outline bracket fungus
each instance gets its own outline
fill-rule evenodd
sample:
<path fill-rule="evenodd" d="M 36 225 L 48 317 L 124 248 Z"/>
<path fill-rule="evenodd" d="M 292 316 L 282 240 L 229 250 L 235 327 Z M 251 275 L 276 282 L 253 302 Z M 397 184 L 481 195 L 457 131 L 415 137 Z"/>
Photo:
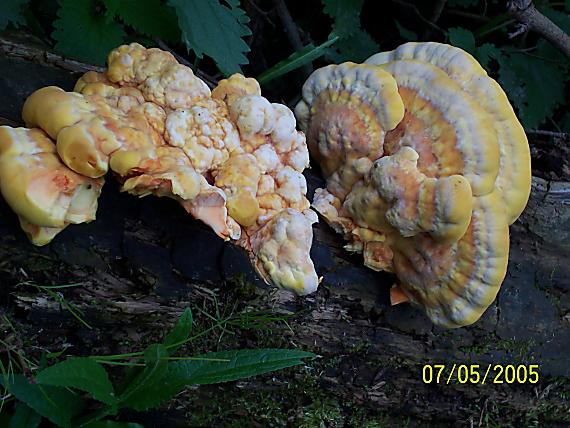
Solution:
<path fill-rule="evenodd" d="M 7 126 L 0 126 L 0 190 L 5 200 L 17 214 L 23 229 L 35 245 L 44 245 L 51 241 L 53 237 L 68 225 L 88 222 L 96 218 L 97 200 L 103 184 L 103 179 L 94 179 L 77 174 L 62 163 L 57 155 L 55 145 L 41 129 L 12 128 Z"/>
<path fill-rule="evenodd" d="M 301 128 L 306 134 L 310 152 L 320 164 L 326 180 L 326 189 L 316 190 L 313 206 L 335 230 L 348 241 L 346 249 L 363 253 L 365 265 L 373 269 L 394 272 L 400 284 L 390 292 L 394 303 L 407 299 L 424 307 L 428 316 L 436 323 L 450 328 L 474 323 L 495 298 L 506 273 L 509 243 L 509 226 L 518 218 L 525 206 L 530 193 L 530 152 L 525 134 L 500 86 L 489 76 L 473 57 L 460 49 L 440 43 L 407 43 L 393 51 L 375 54 L 363 64 L 346 63 L 328 66 L 315 71 L 303 86 L 302 99 L 294 109 Z"/>
<path fill-rule="evenodd" d="M 213 91 L 187 67 L 179 63 L 171 53 L 133 43 L 113 50 L 108 57 L 108 69 L 103 73 L 89 72 L 79 79 L 73 92 L 66 92 L 56 87 L 39 89 L 27 99 L 23 109 L 23 118 L 29 129 L 5 130 L 0 135 L 0 147 L 4 148 L 0 166 L 0 182 L 7 201 L 23 220 L 25 229 L 32 224 L 43 227 L 61 228 L 68 222 L 86 221 L 93 218 L 102 176 L 110 169 L 122 185 L 122 190 L 140 196 L 152 194 L 174 198 L 191 214 L 208 225 L 222 238 L 234 240 L 247 251 L 255 267 L 266 281 L 302 294 L 315 291 L 319 281 L 309 255 L 312 239 L 312 224 L 317 220 L 306 197 L 307 186 L 302 171 L 309 165 L 309 156 L 303 133 L 296 130 L 295 116 L 285 105 L 271 103 L 262 96 L 258 82 L 237 74 L 221 81 Z M 30 169 L 30 184 L 13 185 L 14 170 L 7 166 L 20 150 L 30 153 L 20 161 Z M 51 172 L 66 176 L 74 184 L 59 195 L 42 179 Z M 33 210 L 23 206 L 13 192 L 26 193 Z M 46 156 L 38 155 L 31 143 L 41 144 Z M 84 193 L 84 184 L 91 186 L 90 200 Z M 55 230 L 41 241 L 46 244 L 59 230 Z M 80 201 L 85 212 L 80 217 L 76 212 Z"/>

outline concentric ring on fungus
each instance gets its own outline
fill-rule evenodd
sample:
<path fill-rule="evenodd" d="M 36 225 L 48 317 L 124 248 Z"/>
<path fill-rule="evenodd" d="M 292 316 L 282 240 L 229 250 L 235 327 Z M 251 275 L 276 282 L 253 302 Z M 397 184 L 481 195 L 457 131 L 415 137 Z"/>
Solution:
<path fill-rule="evenodd" d="M 409 300 L 424 307 L 433 322 L 450 328 L 474 323 L 495 298 L 506 273 L 509 242 L 508 225 L 516 220 L 526 204 L 530 190 L 530 156 L 526 137 L 504 93 L 471 56 L 458 48 L 436 43 L 408 43 L 391 52 L 376 54 L 360 65 L 350 63 L 328 66 L 314 72 L 303 86 L 303 98 L 295 109 L 301 129 L 306 131 L 311 155 L 321 164 L 327 183 L 326 189 L 316 189 L 313 206 L 333 228 L 348 240 L 347 250 L 363 252 L 364 264 L 374 269 L 394 272 L 399 279 L 399 288 L 393 288 L 395 298 L 400 289 Z"/>

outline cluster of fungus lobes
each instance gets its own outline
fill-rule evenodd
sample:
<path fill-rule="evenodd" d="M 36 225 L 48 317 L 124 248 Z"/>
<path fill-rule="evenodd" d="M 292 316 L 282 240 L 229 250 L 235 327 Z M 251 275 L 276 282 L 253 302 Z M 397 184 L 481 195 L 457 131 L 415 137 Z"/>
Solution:
<path fill-rule="evenodd" d="M 257 270 L 267 282 L 304 294 L 316 291 L 318 280 L 309 252 L 312 241 L 312 225 L 317 218 L 305 196 L 307 188 L 302 172 L 309 164 L 309 156 L 303 132 L 297 132 L 294 114 L 284 105 L 271 103 L 261 96 L 259 82 L 238 74 L 221 81 L 213 91 L 187 67 L 178 63 L 172 54 L 155 48 L 147 49 L 136 43 L 113 49 L 108 58 L 108 70 L 104 73 L 89 72 L 79 79 L 72 93 L 56 87 L 47 87 L 34 92 L 25 102 L 22 115 L 27 128 L 0 127 L 0 191 L 19 217 L 23 228 L 35 245 L 46 244 L 67 225 L 94 220 L 104 175 L 110 170 L 121 183 L 123 191 L 142 196 L 151 194 L 174 198 L 190 213 L 211 227 L 220 238 L 233 240 L 246 249 Z"/>
<path fill-rule="evenodd" d="M 236 74 L 222 81 L 212 91 L 187 67 L 178 63 L 170 53 L 133 44 L 119 47 L 110 53 L 106 73 L 87 72 L 77 83 L 73 93 L 51 86 L 36 91 L 25 101 L 22 116 L 28 128 L 0 127 L 0 191 L 19 217 L 22 228 L 36 245 L 48 244 L 65 226 L 94 220 L 104 176 L 110 169 L 126 192 L 140 196 L 152 194 L 176 199 L 185 210 L 211 227 L 216 234 L 245 248 L 260 275 L 268 282 L 304 295 L 316 290 L 319 281 L 309 254 L 316 215 L 309 207 L 303 170 L 309 165 L 309 149 L 326 177 L 326 189 L 317 189 L 312 207 L 349 242 L 346 249 L 363 253 L 366 266 L 395 273 L 400 284 L 391 291 L 394 302 L 409 300 L 422 306 L 436 324 L 453 327 L 474 323 L 494 299 L 507 271 L 510 226 L 521 214 L 530 193 L 530 155 L 526 136 L 501 88 L 467 52 L 437 43 L 408 43 L 393 51 L 376 54 L 362 64 L 331 65 L 315 71 L 304 84 L 302 98 L 295 111 L 304 134 L 296 130 L 295 116 L 288 108 L 262 98 L 258 81 Z"/>
<path fill-rule="evenodd" d="M 303 86 L 302 99 L 294 109 L 301 129 L 306 132 L 310 153 L 319 163 L 326 180 L 326 189 L 316 190 L 313 206 L 335 230 L 348 240 L 347 249 L 363 253 L 365 264 L 372 269 L 394 272 L 400 283 L 392 289 L 393 302 L 410 300 L 424 307 L 428 315 L 435 323 L 449 327 L 468 325 L 476 321 L 495 298 L 506 273 L 509 247 L 509 226 L 518 218 L 525 206 L 530 192 L 530 152 L 525 134 L 501 88 L 470 55 L 458 48 L 438 43 L 407 43 L 393 51 L 376 54 L 362 64 L 347 63 L 327 66 L 314 72 Z"/>

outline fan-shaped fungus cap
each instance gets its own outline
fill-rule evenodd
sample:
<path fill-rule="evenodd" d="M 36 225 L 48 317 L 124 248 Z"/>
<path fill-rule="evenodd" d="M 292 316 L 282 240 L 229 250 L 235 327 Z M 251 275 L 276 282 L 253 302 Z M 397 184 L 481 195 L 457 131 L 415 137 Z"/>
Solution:
<path fill-rule="evenodd" d="M 506 272 L 508 253 L 508 223 L 514 221 L 526 203 L 530 186 L 528 146 L 505 95 L 472 58 L 459 49 L 434 43 L 405 45 L 392 52 L 375 55 L 364 65 L 344 64 L 317 70 L 303 86 L 303 99 L 296 108 L 298 119 L 308 136 L 311 153 L 320 161 L 327 179 L 327 189 L 316 190 L 313 205 L 335 229 L 349 240 L 348 249 L 363 252 L 366 265 L 374 269 L 395 272 L 408 299 L 424 307 L 433 322 L 450 327 L 462 326 L 476 321 L 495 297 Z M 351 117 L 360 115 L 368 119 L 362 123 L 378 123 L 377 105 L 389 111 L 393 107 L 395 121 L 381 133 L 362 126 L 352 126 Z M 371 78 L 369 69 L 376 64 L 376 70 L 394 78 L 394 89 L 378 91 L 378 78 Z M 358 98 L 365 101 L 355 114 L 351 92 L 368 94 Z M 516 167 L 509 157 L 513 147 L 514 157 L 523 163 Z M 331 109 L 323 100 L 334 100 L 335 110 Z M 364 146 L 362 141 L 374 141 L 374 145 Z M 332 147 L 337 155 L 329 156 Z"/>
<path fill-rule="evenodd" d="M 0 189 L 4 198 L 20 218 L 22 226 L 36 245 L 43 245 L 47 243 L 69 223 L 76 224 L 93 220 L 97 209 L 97 200 L 103 184 L 103 179 L 93 179 L 79 175 L 65 166 L 57 156 L 55 145 L 43 131 L 38 129 L 14 128 L 0 126 Z"/>
<path fill-rule="evenodd" d="M 504 204 L 507 208 L 507 216 L 509 224 L 513 223 L 521 214 L 529 198 L 531 176 L 530 151 L 527 139 L 522 126 L 518 120 L 505 93 L 497 82 L 488 76 L 486 72 L 476 60 L 468 53 L 458 48 L 444 44 L 429 42 L 427 43 L 407 43 L 392 51 L 375 54 L 365 61 L 369 64 L 383 65 L 402 60 L 410 60 L 428 63 L 442 71 L 485 110 L 491 119 L 490 123 L 496 132 L 500 156 L 500 166 L 495 185 L 504 199 Z"/>
<path fill-rule="evenodd" d="M 434 323 L 447 327 L 459 327 L 475 323 L 494 300 L 506 274 L 509 248 L 509 230 L 501 195 L 497 190 L 489 194 L 475 198 L 472 219 L 465 234 L 456 244 L 442 244 L 423 234 L 410 238 L 394 239 L 394 271 L 400 281 L 402 290 L 412 301 L 424 307 L 428 315 Z"/>
<path fill-rule="evenodd" d="M 396 82 L 392 76 L 377 67 L 346 63 L 337 66 L 332 65 L 316 70 L 303 86 L 302 99 L 295 108 L 300 128 L 306 132 L 309 148 L 321 167 L 326 178 L 345 189 L 349 189 L 370 167 L 372 161 L 383 155 L 382 141 L 386 132 L 394 128 L 402 119 L 404 112 L 404 106 L 399 96 Z"/>

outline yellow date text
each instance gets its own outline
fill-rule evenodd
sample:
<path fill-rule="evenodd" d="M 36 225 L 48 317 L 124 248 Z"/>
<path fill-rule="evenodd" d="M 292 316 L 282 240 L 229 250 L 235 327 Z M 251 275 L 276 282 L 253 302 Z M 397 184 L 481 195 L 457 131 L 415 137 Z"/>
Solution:
<path fill-rule="evenodd" d="M 536 384 L 539 379 L 539 365 L 535 364 L 524 365 L 524 364 L 517 365 L 489 364 L 485 365 L 473 364 L 425 364 L 422 369 L 422 381 L 426 384 L 449 384 L 455 382 L 462 384 L 479 384 L 484 385 L 485 383 L 502 384 Z"/>

